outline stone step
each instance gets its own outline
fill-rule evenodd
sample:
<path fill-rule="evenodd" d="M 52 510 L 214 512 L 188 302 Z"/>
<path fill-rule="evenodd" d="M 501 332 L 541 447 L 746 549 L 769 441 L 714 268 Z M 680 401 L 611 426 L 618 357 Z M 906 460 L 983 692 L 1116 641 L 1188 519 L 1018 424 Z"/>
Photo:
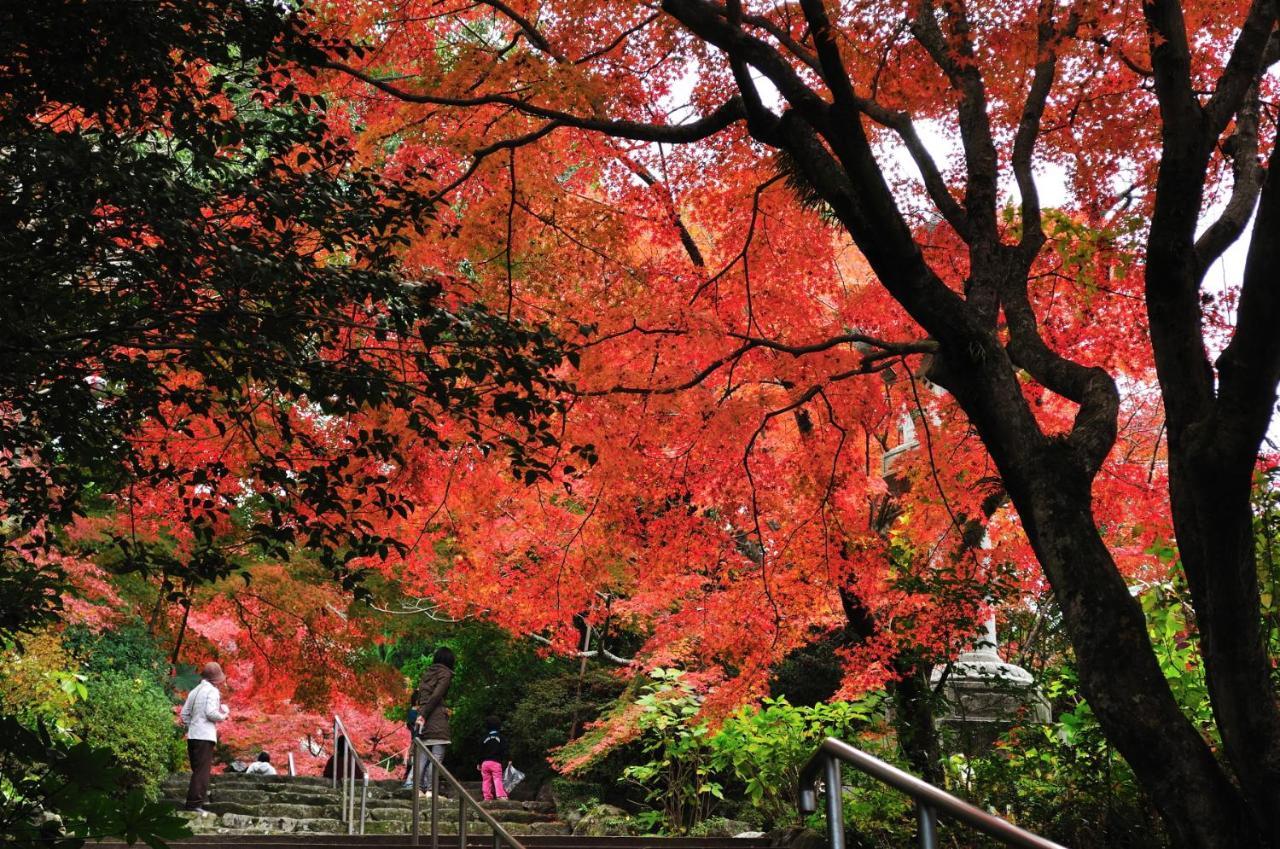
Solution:
<path fill-rule="evenodd" d="M 255 779 L 238 778 L 211 784 L 211 800 L 249 804 L 267 803 L 271 804 L 338 805 L 341 799 L 341 791 L 327 786 L 309 785 L 295 786 L 283 783 L 256 783 Z M 389 807 L 412 807 L 412 794 L 400 785 L 369 788 L 367 797 L 370 802 Z M 493 800 L 485 803 L 496 809 L 512 809 L 551 812 L 555 807 L 549 802 L 514 800 Z M 164 786 L 165 796 L 168 800 L 180 802 L 185 798 L 187 783 L 168 782 Z M 453 801 L 456 797 L 451 790 L 442 795 L 442 799 Z M 480 802 L 482 794 L 478 789 L 470 794 Z M 357 800 L 364 789 L 357 786 Z"/>
<path fill-rule="evenodd" d="M 284 834 L 303 832 L 330 834 L 346 833 L 346 826 L 336 818 L 320 818 L 264 817 L 231 812 L 202 814 L 189 811 L 178 811 L 179 816 L 185 818 L 194 834 L 211 833 L 225 833 L 229 828 L 241 833 Z"/>
<path fill-rule="evenodd" d="M 265 803 L 278 804 L 323 805 L 338 805 L 340 797 L 336 791 L 332 792 L 316 789 L 289 789 L 273 792 L 257 789 L 218 786 L 212 790 L 212 797 L 218 801 L 249 804 Z M 167 800 L 180 802 L 185 799 L 186 786 L 179 788 L 169 788 L 166 796 Z"/>
<path fill-rule="evenodd" d="M 204 806 L 205 810 L 218 814 L 236 814 L 257 817 L 303 819 L 341 819 L 341 810 L 339 804 L 315 805 L 234 802 L 216 798 Z M 528 823 L 554 820 L 554 815 L 547 811 L 525 810 L 514 802 L 500 808 L 496 803 L 482 803 L 487 813 L 501 823 Z M 365 809 L 367 819 L 411 821 L 412 808 L 410 803 L 392 806 L 383 801 L 371 800 Z M 438 807 L 438 817 L 442 822 L 453 823 L 457 821 L 457 804 L 450 801 Z M 430 803 L 424 799 L 420 809 L 420 817 L 427 822 L 430 816 Z M 482 817 L 468 806 L 467 817 L 469 822 L 482 822 Z M 180 808 L 184 801 L 171 798 L 164 800 Z M 359 816 L 360 806 L 357 799 L 354 812 Z"/>
<path fill-rule="evenodd" d="M 312 776 L 248 776 L 240 774 L 220 774 L 212 777 L 210 788 L 232 791 L 250 791 L 264 793 L 302 792 L 307 793 L 339 793 L 339 788 L 333 787 L 330 779 Z M 369 782 L 369 796 L 393 796 L 399 793 L 406 792 L 400 780 L 378 780 Z M 171 795 L 185 794 L 190 780 L 189 774 L 178 773 L 168 777 L 161 785 Z M 462 786 L 468 793 L 479 798 L 482 794 L 481 783 L 476 781 L 462 781 Z M 446 794 L 451 793 L 451 788 L 445 788 Z M 357 787 L 361 787 L 361 782 L 357 782 Z"/>
<path fill-rule="evenodd" d="M 505 831 L 514 836 L 539 835 L 570 835 L 571 829 L 566 823 L 552 821 L 550 822 L 516 823 L 501 823 Z M 410 823 L 406 821 L 388 820 L 368 820 L 365 824 L 365 835 L 391 835 L 411 833 Z M 441 822 L 440 837 L 442 841 L 452 841 L 452 845 L 456 845 L 457 833 L 453 823 Z M 491 831 L 486 824 L 468 824 L 468 835 L 490 836 Z M 424 822 L 420 829 L 425 843 L 429 844 L 429 822 Z"/>
<path fill-rule="evenodd" d="M 257 816 L 234 813 L 208 814 L 180 811 L 179 815 L 187 820 L 193 835 L 246 834 L 271 835 L 305 834 L 326 835 L 347 834 L 348 825 L 335 818 L 264 816 Z M 567 824 L 554 821 L 536 821 L 532 822 L 502 822 L 503 828 L 512 835 L 568 835 L 571 831 Z M 365 821 L 365 833 L 383 835 L 410 834 L 412 830 L 409 818 L 384 819 L 370 818 Z M 456 821 L 441 817 L 439 834 L 457 839 Z M 468 833 L 475 835 L 486 835 L 492 833 L 487 824 L 478 821 L 468 824 Z M 424 820 L 420 831 L 430 834 L 429 820 Z"/>
<path fill-rule="evenodd" d="M 339 806 L 341 799 L 340 793 L 315 791 L 309 792 L 292 791 L 266 792 L 257 789 L 227 788 L 222 786 L 212 789 L 211 800 L 245 805 L 272 804 L 322 806 Z M 476 797 L 489 811 L 516 810 L 549 813 L 554 811 L 554 805 L 548 802 L 505 800 L 484 801 Z M 369 792 L 368 801 L 369 806 L 411 808 L 413 802 L 411 793 L 398 789 L 394 792 L 381 790 Z M 170 788 L 165 800 L 181 805 L 185 798 L 185 787 L 175 790 Z M 451 805 L 456 804 L 456 799 L 443 797 Z M 357 793 L 357 805 L 360 798 Z"/>
<path fill-rule="evenodd" d="M 216 797 L 204 806 L 206 810 L 218 815 L 231 814 L 268 818 L 313 819 L 341 819 L 341 807 L 336 803 L 321 805 L 235 802 Z M 501 823 L 526 823 L 552 821 L 555 815 L 546 810 L 526 810 L 518 803 L 489 802 L 482 804 L 488 814 Z M 384 800 L 371 800 L 365 809 L 366 819 L 412 821 L 412 808 L 409 799 L 393 806 Z M 448 800 L 437 809 L 440 822 L 455 823 L 458 815 L 456 802 Z M 430 800 L 422 800 L 420 815 L 425 822 L 430 818 Z M 467 820 L 478 824 L 483 819 L 475 810 L 468 807 Z M 183 800 L 169 798 L 164 800 L 180 808 Z M 354 807 L 358 817 L 360 806 L 358 801 Z"/>
<path fill-rule="evenodd" d="M 332 788 L 332 780 L 318 776 L 264 776 L 233 773 L 222 773 L 211 776 L 211 786 L 239 786 L 264 789 L 268 791 L 292 788 Z M 185 788 L 190 782 L 190 773 L 173 773 L 165 781 L 163 786 Z"/>
<path fill-rule="evenodd" d="M 265 837 L 297 835 L 346 836 L 350 825 L 342 821 L 343 801 L 340 789 L 333 787 L 330 779 L 314 776 L 252 776 L 236 773 L 213 775 L 206 816 L 182 811 L 196 836 L 252 836 Z M 391 836 L 411 834 L 413 795 L 396 780 L 380 780 L 357 786 L 357 793 L 365 795 L 365 833 Z M 571 834 L 571 827 L 555 819 L 553 805 L 546 802 L 495 800 L 482 803 L 486 812 L 513 835 L 561 836 Z M 458 802 L 453 790 L 443 792 L 437 809 L 439 829 L 456 840 L 458 825 Z M 164 783 L 166 802 L 182 807 L 190 777 L 188 772 L 170 775 Z M 491 828 L 469 805 L 466 812 L 468 833 L 489 836 Z M 422 832 L 430 831 L 430 800 L 423 798 L 419 802 Z M 465 789 L 478 799 L 481 795 L 479 782 L 462 782 Z M 361 795 L 356 795 L 355 816 L 359 818 Z"/>
<path fill-rule="evenodd" d="M 411 849 L 409 839 L 400 835 L 380 835 L 350 836 L 344 834 L 291 834 L 259 835 L 250 839 L 238 835 L 204 834 L 172 841 L 172 846 L 211 849 Z M 521 837 L 521 842 L 529 849 L 770 849 L 771 841 L 769 837 L 701 838 L 652 836 L 594 837 L 530 834 Z M 469 832 L 467 849 L 491 849 L 492 841 L 489 835 Z M 456 835 L 451 843 L 442 843 L 442 849 L 453 849 L 457 846 Z M 113 847 L 125 847 L 120 841 L 103 841 Z M 423 845 L 429 845 L 429 837 Z"/>
<path fill-rule="evenodd" d="M 331 787 L 333 782 L 331 778 L 315 775 L 300 775 L 296 776 L 280 775 L 271 776 L 261 775 L 251 775 L 233 772 L 213 773 L 211 780 L 213 784 L 225 783 L 242 783 L 261 786 L 286 785 L 299 786 L 301 785 Z M 398 788 L 403 782 L 403 778 L 370 779 L 369 787 Z M 190 779 L 190 772 L 177 772 L 169 775 L 165 780 L 166 784 L 186 786 Z M 479 780 L 467 779 L 460 782 L 469 790 L 474 787 L 478 791 L 482 784 Z"/>
<path fill-rule="evenodd" d="M 238 814 L 261 817 L 284 817 L 296 819 L 335 819 L 340 817 L 340 810 L 337 803 L 317 805 L 283 804 L 273 803 L 249 803 L 225 801 L 215 796 L 211 801 L 203 806 L 206 810 L 219 814 Z"/>
<path fill-rule="evenodd" d="M 490 809 L 486 807 L 486 811 L 496 820 L 505 825 L 509 823 L 527 823 L 551 821 L 555 818 L 551 814 L 513 809 Z M 412 822 L 412 808 L 369 807 L 367 811 L 367 818 L 373 820 L 392 820 L 406 822 Z M 457 822 L 457 808 L 453 805 L 440 807 L 438 817 L 441 822 L 453 823 Z M 469 807 L 467 814 L 467 822 L 482 822 L 482 817 Z M 430 822 L 430 807 L 427 803 L 422 808 L 419 815 L 423 822 Z"/>
<path fill-rule="evenodd" d="M 501 811 L 526 811 L 544 814 L 554 813 L 555 809 L 553 803 L 536 801 L 503 800 L 499 799 L 484 801 L 479 794 L 473 794 L 473 798 L 492 814 Z M 408 791 L 399 791 L 393 795 L 376 795 L 371 791 L 368 798 L 368 806 L 412 809 L 413 800 Z M 441 801 L 441 808 L 448 806 L 456 808 L 457 802 L 456 797 L 444 796 Z M 422 798 L 421 805 L 424 809 L 430 806 L 430 799 Z M 357 794 L 357 806 L 360 798 Z"/>

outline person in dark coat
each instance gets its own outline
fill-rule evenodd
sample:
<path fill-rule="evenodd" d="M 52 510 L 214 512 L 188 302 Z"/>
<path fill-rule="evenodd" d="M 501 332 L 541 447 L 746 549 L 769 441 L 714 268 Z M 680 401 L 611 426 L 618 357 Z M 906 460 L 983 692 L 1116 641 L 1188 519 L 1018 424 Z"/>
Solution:
<path fill-rule="evenodd" d="M 423 672 L 413 698 L 410 723 L 413 736 L 422 741 L 436 758 L 442 760 L 447 746 L 450 742 L 449 711 L 445 703 L 445 699 L 452 681 L 455 658 L 453 651 L 446 647 L 439 647 L 433 655 L 433 663 Z M 429 759 L 423 768 L 420 792 L 429 796 L 432 779 L 433 764 Z"/>
<path fill-rule="evenodd" d="M 347 739 L 343 736 L 337 738 L 334 753 L 327 759 L 322 771 L 322 777 L 333 779 L 336 770 L 339 779 L 345 778 L 344 771 L 354 772 L 356 779 L 362 779 L 365 774 L 364 768 L 358 760 L 352 758 L 349 766 L 344 762 L 347 756 Z"/>

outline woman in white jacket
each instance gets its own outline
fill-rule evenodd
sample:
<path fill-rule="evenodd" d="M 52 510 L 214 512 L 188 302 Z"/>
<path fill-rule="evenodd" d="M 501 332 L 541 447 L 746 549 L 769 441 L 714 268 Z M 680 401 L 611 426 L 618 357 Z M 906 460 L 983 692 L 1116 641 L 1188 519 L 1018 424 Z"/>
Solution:
<path fill-rule="evenodd" d="M 187 745 L 192 773 L 185 806 L 187 810 L 206 813 L 203 806 L 208 800 L 214 746 L 217 740 L 217 724 L 228 719 L 229 709 L 221 703 L 219 687 L 227 678 L 217 662 L 208 662 L 201 672 L 202 681 L 189 692 L 181 712 L 181 720 L 187 730 Z"/>

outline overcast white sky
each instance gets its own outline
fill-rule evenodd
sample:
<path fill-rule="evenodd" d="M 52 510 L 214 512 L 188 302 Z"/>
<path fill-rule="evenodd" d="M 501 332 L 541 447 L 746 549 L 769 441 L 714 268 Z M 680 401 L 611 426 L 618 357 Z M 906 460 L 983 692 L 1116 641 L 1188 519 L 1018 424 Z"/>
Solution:
<path fill-rule="evenodd" d="M 1209 291 L 1222 292 L 1240 282 L 1253 226 L 1252 219 L 1244 233 L 1207 272 L 1204 285 Z M 949 166 L 963 163 L 963 151 L 956 139 L 944 133 L 937 124 L 922 121 L 916 126 L 920 137 L 944 174 L 948 172 Z M 1060 207 L 1070 201 L 1065 172 L 1057 166 L 1042 164 L 1037 170 L 1037 184 L 1043 208 Z M 900 144 L 886 143 L 877 150 L 883 165 L 922 185 L 919 171 L 905 147 Z M 774 106 L 776 112 L 783 100 L 770 82 L 751 69 L 764 103 Z M 691 74 L 683 83 L 674 86 L 668 101 L 673 106 L 688 103 L 694 80 Z M 1268 438 L 1275 445 L 1280 445 L 1280 417 L 1273 416 Z M 1018 196 L 1016 186 L 1010 179 L 1001 185 L 1007 196 L 1016 203 Z M 1216 218 L 1221 208 L 1211 208 L 1202 216 L 1201 227 L 1205 227 Z"/>

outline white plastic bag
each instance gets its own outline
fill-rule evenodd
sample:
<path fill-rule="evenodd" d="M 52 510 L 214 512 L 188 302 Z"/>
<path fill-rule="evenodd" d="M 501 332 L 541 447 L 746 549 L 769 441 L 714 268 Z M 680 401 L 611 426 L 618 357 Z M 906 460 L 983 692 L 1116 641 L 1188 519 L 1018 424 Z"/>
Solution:
<path fill-rule="evenodd" d="M 525 774 L 510 764 L 505 769 L 503 775 L 503 782 L 504 788 L 508 793 L 525 778 Z"/>

